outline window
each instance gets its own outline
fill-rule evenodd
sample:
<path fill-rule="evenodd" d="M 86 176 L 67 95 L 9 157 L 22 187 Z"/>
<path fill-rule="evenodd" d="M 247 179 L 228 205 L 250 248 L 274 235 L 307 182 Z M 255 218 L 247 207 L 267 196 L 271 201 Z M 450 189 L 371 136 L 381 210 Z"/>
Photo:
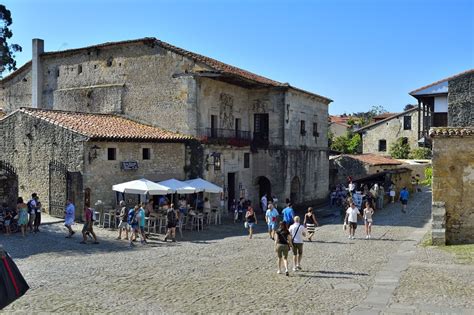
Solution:
<path fill-rule="evenodd" d="M 142 159 L 145 160 L 150 160 L 151 155 L 151 151 L 150 148 L 143 148 L 142 151 Z"/>
<path fill-rule="evenodd" d="M 250 153 L 244 153 L 244 168 L 249 168 L 250 166 Z"/>
<path fill-rule="evenodd" d="M 411 130 L 412 126 L 411 128 L 411 116 L 404 116 L 404 130 Z"/>
<path fill-rule="evenodd" d="M 111 57 L 109 57 L 106 64 L 108 66 L 106 67 L 111 67 L 113 62 L 113 58 Z"/>
<path fill-rule="evenodd" d="M 107 151 L 107 159 L 110 160 L 116 160 L 116 148 L 108 148 Z"/>
<path fill-rule="evenodd" d="M 255 139 L 259 142 L 263 143 L 268 142 L 269 134 L 269 115 L 267 114 L 254 114 L 254 139 Z"/>
<path fill-rule="evenodd" d="M 78 74 L 81 74 L 83 70 L 82 67 L 82 65 L 78 65 Z"/>
<path fill-rule="evenodd" d="M 380 152 L 385 152 L 386 150 L 386 140 L 382 140 L 384 139 L 380 140 L 379 139 L 378 150 Z"/>
<path fill-rule="evenodd" d="M 211 115 L 211 125 L 210 136 L 215 138 L 216 136 L 217 138 L 217 115 Z"/>
<path fill-rule="evenodd" d="M 319 134 L 317 128 L 318 127 L 317 123 L 313 123 L 313 136 L 315 137 L 319 137 Z"/>
<path fill-rule="evenodd" d="M 300 131 L 301 135 L 304 135 L 302 136 L 306 135 L 305 125 L 305 121 L 303 120 L 301 120 L 300 125 Z"/>
<path fill-rule="evenodd" d="M 235 121 L 235 136 L 236 138 L 240 138 L 241 121 L 241 119 L 240 118 L 236 118 Z"/>

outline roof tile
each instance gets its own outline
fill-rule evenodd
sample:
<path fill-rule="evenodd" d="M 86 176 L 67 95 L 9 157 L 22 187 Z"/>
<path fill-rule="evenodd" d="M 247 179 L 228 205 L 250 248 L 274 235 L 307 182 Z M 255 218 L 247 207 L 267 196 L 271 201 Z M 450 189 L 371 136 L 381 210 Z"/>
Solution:
<path fill-rule="evenodd" d="M 23 108 L 19 111 L 24 113 L 78 133 L 93 139 L 126 140 L 145 140 L 154 141 L 158 140 L 171 141 L 180 141 L 193 139 L 192 137 L 136 122 L 132 120 L 116 115 L 110 114 L 98 114 L 52 110 L 28 108 Z"/>
<path fill-rule="evenodd" d="M 448 127 L 440 127 L 438 128 L 431 128 L 429 134 L 432 137 L 459 137 L 470 136 L 474 136 L 474 127 L 464 127 L 460 128 Z"/>

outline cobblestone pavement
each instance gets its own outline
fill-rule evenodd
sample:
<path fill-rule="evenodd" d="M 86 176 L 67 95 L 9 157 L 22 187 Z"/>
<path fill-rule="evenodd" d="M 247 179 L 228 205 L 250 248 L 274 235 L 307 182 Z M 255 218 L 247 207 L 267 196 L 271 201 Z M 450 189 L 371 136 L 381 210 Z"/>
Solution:
<path fill-rule="evenodd" d="M 4 313 L 21 312 L 47 312 L 112 313 L 126 311 L 136 313 L 289 313 L 324 313 L 343 314 L 356 311 L 374 291 L 377 278 L 393 261 L 393 257 L 406 242 L 412 242 L 412 234 L 423 232 L 430 216 L 430 192 L 416 194 L 409 205 L 409 214 L 401 214 L 398 203 L 376 213 L 372 240 L 364 240 L 362 226 L 358 227 L 355 240 L 349 240 L 342 229 L 341 218 L 331 220 L 318 229 L 316 241 L 304 244 L 303 272 L 291 272 L 289 277 L 276 274 L 276 260 L 272 243 L 265 231 L 263 221 L 259 222 L 255 238 L 249 241 L 242 224 L 213 226 L 202 232 L 185 232 L 183 242 L 165 243 L 154 237 L 148 245 L 129 248 L 126 242 L 114 240 L 118 233 L 97 228 L 100 244 L 79 244 L 80 238 L 65 239 L 65 230 L 60 223 L 44 226 L 41 233 L 23 238 L 19 235 L 9 236 L 0 235 L 0 241 L 13 257 L 31 287 L 26 295 L 5 309 Z M 395 285 L 385 307 L 379 310 L 384 313 L 417 313 L 426 302 L 428 306 L 423 312 L 431 312 L 433 307 L 440 306 L 445 310 L 462 313 L 472 307 L 472 269 L 465 265 L 460 269 L 456 268 L 450 254 L 440 253 L 435 249 L 417 249 L 407 271 L 401 271 L 400 286 Z M 436 268 L 431 266 L 433 254 L 429 251 L 437 252 Z M 447 263 L 452 267 L 443 268 Z M 76 231 L 82 226 L 76 225 Z"/>

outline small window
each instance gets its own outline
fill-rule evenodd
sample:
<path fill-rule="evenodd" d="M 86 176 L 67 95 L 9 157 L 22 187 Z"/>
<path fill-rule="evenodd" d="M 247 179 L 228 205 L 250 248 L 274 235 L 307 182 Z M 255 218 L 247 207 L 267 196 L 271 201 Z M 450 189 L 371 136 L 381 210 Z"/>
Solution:
<path fill-rule="evenodd" d="M 317 123 L 313 123 L 313 136 L 315 137 L 319 137 L 318 128 L 318 127 Z"/>
<path fill-rule="evenodd" d="M 250 166 L 250 153 L 244 153 L 244 168 L 249 168 Z"/>
<path fill-rule="evenodd" d="M 116 160 L 116 148 L 108 148 L 107 151 L 107 159 L 110 160 Z"/>
<path fill-rule="evenodd" d="M 57 69 L 56 70 L 56 77 L 59 77 L 60 76 L 60 72 L 59 68 Z"/>
<path fill-rule="evenodd" d="M 109 57 L 106 64 L 107 64 L 107 67 L 111 67 L 113 62 L 113 58 L 111 57 Z"/>
<path fill-rule="evenodd" d="M 411 124 L 411 116 L 404 116 L 404 130 L 410 130 L 412 129 Z"/>
<path fill-rule="evenodd" d="M 81 74 L 83 70 L 82 67 L 82 65 L 78 65 L 78 74 Z"/>
<path fill-rule="evenodd" d="M 301 120 L 300 127 L 300 131 L 301 135 L 304 135 L 302 136 L 306 135 L 305 125 L 305 121 L 303 120 Z"/>
<path fill-rule="evenodd" d="M 386 152 L 386 140 L 379 140 L 378 151 L 381 152 Z"/>
<path fill-rule="evenodd" d="M 142 159 L 145 160 L 150 160 L 151 158 L 151 152 L 150 148 L 143 148 L 142 151 Z"/>

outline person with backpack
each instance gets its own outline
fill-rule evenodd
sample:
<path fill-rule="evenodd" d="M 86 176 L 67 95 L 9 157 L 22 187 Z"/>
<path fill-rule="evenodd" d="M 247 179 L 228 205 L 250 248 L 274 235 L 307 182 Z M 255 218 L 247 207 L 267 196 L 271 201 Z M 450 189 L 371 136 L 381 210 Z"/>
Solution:
<path fill-rule="evenodd" d="M 176 227 L 179 216 L 179 215 L 175 208 L 174 209 L 174 204 L 171 204 L 170 208 L 167 211 L 167 233 L 164 239 L 164 242 L 167 242 L 167 239 L 171 239 L 173 243 L 174 242 L 176 241 Z"/>
<path fill-rule="evenodd" d="M 38 198 L 36 193 L 31 194 L 31 198 L 27 203 L 28 212 L 29 218 L 27 226 L 29 229 L 29 230 L 31 234 L 34 230 L 33 227 L 35 219 L 38 206 L 37 203 L 37 198 Z"/>
<path fill-rule="evenodd" d="M 279 229 L 275 233 L 275 250 L 277 254 L 278 260 L 278 268 L 277 273 L 281 275 L 281 269 L 282 261 L 285 268 L 285 275 L 289 277 L 288 267 L 288 263 L 287 259 L 289 250 L 293 246 L 292 244 L 291 235 L 287 227 L 286 223 L 282 221 L 279 225 Z"/>
<path fill-rule="evenodd" d="M 119 236 L 118 234 L 117 240 L 121 240 L 122 231 L 125 230 L 126 236 L 126 238 L 124 239 L 128 240 L 128 229 L 129 231 L 128 222 L 128 213 L 127 209 L 123 200 L 121 200 L 119 204 L 120 204 L 121 208 L 119 216 L 120 220 L 118 227 L 119 231 Z"/>
<path fill-rule="evenodd" d="M 138 212 L 140 207 L 137 204 L 135 207 L 129 210 L 128 215 L 128 223 L 130 227 L 130 230 L 131 234 L 129 239 L 130 241 L 129 246 L 131 247 L 135 246 L 133 243 L 134 240 L 135 242 L 138 234 L 139 227 L 138 216 Z"/>
<path fill-rule="evenodd" d="M 93 235 L 92 236 L 94 240 L 93 244 L 99 244 L 95 232 L 93 231 L 93 227 L 94 215 L 93 210 L 87 205 L 86 204 L 85 213 L 85 223 L 82 230 L 83 240 L 79 243 L 84 244 L 86 244 L 87 238 L 87 234 Z"/>
<path fill-rule="evenodd" d="M 293 260 L 294 264 L 293 271 L 301 270 L 301 263 L 303 251 L 303 237 L 305 237 L 307 233 L 306 228 L 300 222 L 300 217 L 295 215 L 294 220 L 294 224 L 291 225 L 289 229 L 291 236 L 293 244 Z"/>

